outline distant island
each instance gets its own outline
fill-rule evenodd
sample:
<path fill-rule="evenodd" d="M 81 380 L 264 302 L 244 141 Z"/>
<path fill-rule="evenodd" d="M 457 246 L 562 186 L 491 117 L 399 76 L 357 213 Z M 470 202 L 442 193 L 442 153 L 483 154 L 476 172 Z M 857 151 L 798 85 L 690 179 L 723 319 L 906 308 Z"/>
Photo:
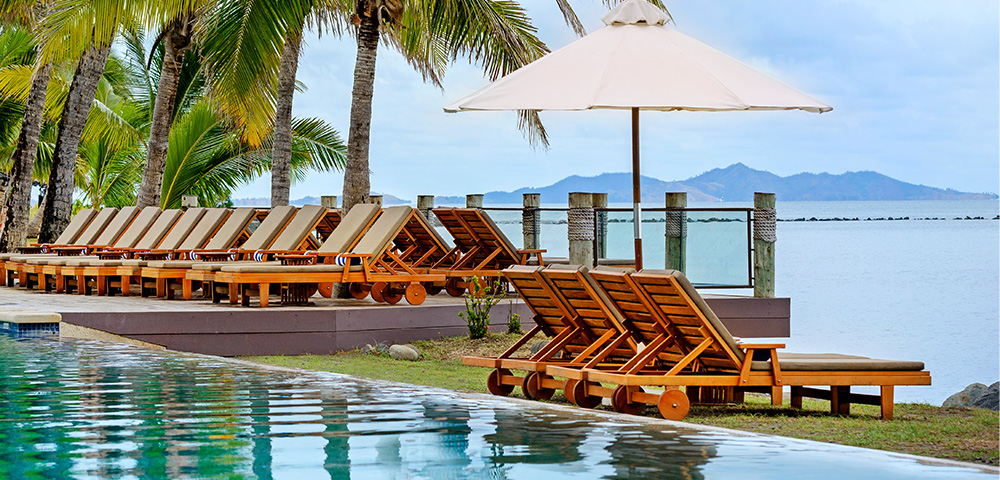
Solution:
<path fill-rule="evenodd" d="M 688 202 L 752 201 L 754 192 L 776 193 L 778 201 L 887 201 L 910 200 L 982 200 L 999 198 L 995 193 L 970 193 L 906 183 L 873 171 L 849 172 L 837 175 L 826 173 L 803 173 L 782 177 L 766 171 L 753 169 L 740 162 L 724 168 L 717 168 L 682 181 L 667 181 L 645 176 L 641 176 L 642 203 L 657 203 L 663 201 L 665 192 L 688 192 Z M 588 177 L 572 175 L 546 187 L 524 187 L 510 192 L 494 191 L 485 193 L 484 202 L 490 204 L 521 204 L 523 193 L 540 193 L 544 203 L 565 201 L 569 192 L 607 192 L 610 203 L 631 203 L 631 173 L 604 173 L 596 176 Z M 269 205 L 269 198 L 234 199 L 235 206 L 258 206 Z M 436 196 L 435 203 L 441 205 L 465 204 L 465 196 Z M 412 202 L 385 193 L 383 200 L 384 205 L 408 204 Z M 293 205 L 320 204 L 319 197 L 305 197 L 291 201 Z"/>
<path fill-rule="evenodd" d="M 849 172 L 840 175 L 803 173 L 782 177 L 766 171 L 752 169 L 740 162 L 724 168 L 717 168 L 685 180 L 669 182 L 646 176 L 641 176 L 642 202 L 656 203 L 664 200 L 664 192 L 688 192 L 688 202 L 752 201 L 754 192 L 776 193 L 778 201 L 872 201 L 919 200 L 967 200 L 998 199 L 994 193 L 969 193 L 906 183 L 873 171 Z M 631 203 L 631 173 L 604 173 L 593 177 L 569 176 L 549 186 L 537 188 L 522 188 L 509 192 L 494 191 L 486 193 L 484 199 L 485 203 L 521 204 L 523 193 L 539 193 L 544 201 L 565 201 L 569 192 L 607 192 L 610 203 Z M 440 204 L 464 204 L 464 197 L 441 196 L 434 200 Z"/>

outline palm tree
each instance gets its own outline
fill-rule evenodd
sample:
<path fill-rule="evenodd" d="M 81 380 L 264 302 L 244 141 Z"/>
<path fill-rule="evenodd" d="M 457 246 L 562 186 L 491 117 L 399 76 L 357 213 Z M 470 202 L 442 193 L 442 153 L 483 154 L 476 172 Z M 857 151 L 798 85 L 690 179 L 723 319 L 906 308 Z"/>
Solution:
<path fill-rule="evenodd" d="M 343 207 L 347 209 L 368 198 L 370 188 L 369 171 L 369 150 L 372 96 L 378 43 L 384 31 L 389 41 L 423 76 L 425 80 L 440 86 L 439 79 L 448 63 L 459 55 L 465 55 L 483 67 L 488 77 L 493 80 L 535 60 L 548 51 L 545 45 L 536 37 L 534 28 L 521 6 L 515 2 L 504 0 L 422 0 L 409 2 L 376 0 L 356 0 L 352 20 L 357 29 L 358 48 L 355 66 L 348 143 L 348 157 L 344 180 Z M 534 141 L 545 142 L 544 132 L 535 112 L 522 112 L 520 124 Z"/>

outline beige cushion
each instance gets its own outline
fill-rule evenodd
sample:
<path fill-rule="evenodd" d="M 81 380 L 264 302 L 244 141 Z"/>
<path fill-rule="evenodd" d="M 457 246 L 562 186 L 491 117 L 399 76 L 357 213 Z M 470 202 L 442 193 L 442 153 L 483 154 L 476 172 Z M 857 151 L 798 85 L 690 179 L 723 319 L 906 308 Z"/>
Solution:
<path fill-rule="evenodd" d="M 223 267 L 233 265 L 252 265 L 264 263 L 268 263 L 278 265 L 280 265 L 280 262 L 258 262 L 250 260 L 242 260 L 238 261 L 208 262 L 204 261 L 196 262 L 191 266 L 191 270 L 208 271 L 220 271 Z"/>
<path fill-rule="evenodd" d="M 72 244 L 83 231 L 97 213 L 96 209 L 90 208 L 84 208 L 79 211 L 56 240 L 53 244 L 60 245 L 67 245 Z"/>
<path fill-rule="evenodd" d="M 380 210 L 379 206 L 375 204 L 356 204 L 342 219 L 340 223 L 326 241 L 319 247 L 318 252 L 329 253 L 341 253 L 346 251 L 359 235 L 363 234 L 366 228 L 371 222 L 372 218 L 379 214 Z"/>
<path fill-rule="evenodd" d="M 271 209 L 265 219 L 260 224 L 250 237 L 240 248 L 250 250 L 261 250 L 266 249 L 270 246 L 282 227 L 286 225 L 295 213 L 295 206 L 280 206 Z"/>
<path fill-rule="evenodd" d="M 293 219 L 291 220 L 280 234 L 268 248 L 269 250 L 284 251 L 296 250 L 300 244 L 304 241 L 327 212 L 327 208 L 316 205 L 305 205 L 296 212 Z"/>
<path fill-rule="evenodd" d="M 271 262 L 257 262 L 252 264 L 225 266 L 220 270 L 224 272 L 247 273 L 264 273 L 285 274 L 308 273 L 332 273 L 345 271 L 343 266 L 328 264 L 293 266 L 268 264 Z M 350 271 L 363 271 L 360 265 L 350 266 Z M 288 279 L 280 279 L 280 281 L 288 282 Z"/>
<path fill-rule="evenodd" d="M 199 263 L 198 261 L 188 260 L 149 260 L 147 266 L 152 268 L 173 269 L 190 269 L 194 264 Z"/>
<path fill-rule="evenodd" d="M 239 208 L 234 210 L 225 222 L 204 246 L 205 249 L 214 250 L 223 250 L 233 247 L 243 231 L 252 220 L 256 213 L 255 209 L 249 208 Z M 188 247 L 186 240 L 182 249 L 187 250 L 192 250 L 201 246 Z M 212 234 L 210 232 L 205 235 Z"/>
<path fill-rule="evenodd" d="M 820 354 L 807 354 L 779 352 L 778 356 L 781 369 L 787 371 L 919 371 L 924 369 L 924 362 L 903 361 L 876 359 L 860 356 L 824 353 Z M 770 361 L 753 361 L 751 369 L 756 370 L 770 370 Z"/>
<path fill-rule="evenodd" d="M 139 212 L 139 207 L 129 206 L 121 209 L 107 225 L 100 234 L 91 244 L 105 246 L 114 244 L 132 222 Z"/>
<path fill-rule="evenodd" d="M 510 257 L 517 262 L 520 256 L 518 252 L 518 248 L 512 243 L 500 229 L 489 215 L 484 211 L 480 209 L 479 212 L 484 221 L 494 233 L 495 237 L 505 249 Z"/>
<path fill-rule="evenodd" d="M 212 208 L 210 209 L 205 209 L 198 221 L 181 241 L 178 245 L 172 248 L 176 250 L 192 250 L 202 247 L 208 239 L 210 235 L 217 230 L 230 213 L 228 209 L 222 208 Z M 167 244 L 166 238 L 161 245 Z"/>
<path fill-rule="evenodd" d="M 172 250 L 177 249 L 183 241 L 193 230 L 207 210 L 206 208 L 198 207 L 188 209 L 182 213 L 179 219 L 175 222 L 170 230 L 160 241 L 155 247 L 151 247 L 148 249 Z M 173 210 L 163 213 L 164 216 Z"/>
<path fill-rule="evenodd" d="M 149 250 L 157 247 L 172 228 L 184 212 L 178 209 L 169 209 L 171 210 L 162 211 L 153 223 L 144 233 L 139 241 L 134 244 L 131 248 L 139 250 Z"/>
<path fill-rule="evenodd" d="M 159 207 L 150 206 L 142 209 L 125 231 L 114 244 L 114 248 L 131 248 L 135 246 L 142 237 L 151 228 L 155 221 L 162 212 Z"/>
<path fill-rule="evenodd" d="M 365 254 L 369 254 L 376 258 L 380 256 L 388 246 L 390 241 L 398 234 L 408 218 L 409 215 L 414 209 L 408 206 L 387 207 L 354 248 L 352 253 Z"/>
<path fill-rule="evenodd" d="M 75 245 L 87 245 L 94 244 L 97 239 L 119 212 L 117 208 L 108 207 L 103 209 L 97 214 L 84 231 L 74 242 Z"/>

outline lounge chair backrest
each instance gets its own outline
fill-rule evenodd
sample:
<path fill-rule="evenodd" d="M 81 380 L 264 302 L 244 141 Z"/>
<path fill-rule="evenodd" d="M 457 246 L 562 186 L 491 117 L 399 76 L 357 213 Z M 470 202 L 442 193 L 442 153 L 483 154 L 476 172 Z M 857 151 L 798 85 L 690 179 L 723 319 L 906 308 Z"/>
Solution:
<path fill-rule="evenodd" d="M 279 206 L 271 209 L 264 220 L 260 224 L 250 237 L 241 247 L 241 249 L 248 250 L 263 250 L 268 248 L 272 243 L 284 226 L 288 223 L 295 213 L 297 207 L 291 206 Z"/>
<path fill-rule="evenodd" d="M 76 240 L 97 213 L 97 210 L 92 208 L 83 208 L 73 218 L 69 224 L 54 242 L 57 245 L 70 245 Z"/>
<path fill-rule="evenodd" d="M 532 312 L 535 323 L 540 326 L 545 334 L 549 336 L 555 336 L 570 326 L 567 322 L 566 307 L 556 298 L 551 298 L 547 287 L 540 279 L 540 271 L 545 267 L 516 265 L 504 269 L 501 273 L 514 287 L 522 300 Z"/>
<path fill-rule="evenodd" d="M 418 209 L 413 209 L 403 229 L 397 236 L 394 242 L 397 249 L 401 251 L 408 251 L 408 257 L 401 259 L 405 262 L 410 263 L 412 267 L 429 267 L 436 263 L 450 252 L 450 248 Z M 418 265 L 412 264 L 420 259 L 424 260 Z"/>
<path fill-rule="evenodd" d="M 327 212 L 327 208 L 317 205 L 305 205 L 299 209 L 271 245 L 268 249 L 278 251 L 288 251 L 297 250 L 299 246 L 311 233 L 317 224 Z"/>
<path fill-rule="evenodd" d="M 114 244 L 136 217 L 140 210 L 137 206 L 129 206 L 121 209 L 107 225 L 93 243 L 93 245 L 106 246 Z"/>
<path fill-rule="evenodd" d="M 140 211 L 114 244 L 113 248 L 133 248 L 142 237 L 150 228 L 158 217 L 162 212 L 159 207 L 151 206 L 144 208 Z"/>
<path fill-rule="evenodd" d="M 205 249 L 214 250 L 222 250 L 232 248 L 248 225 L 254 217 L 256 213 L 255 209 L 251 208 L 236 208 L 224 223 L 205 245 Z M 182 248 L 189 250 L 199 247 L 186 248 L 188 243 L 187 240 Z"/>
<path fill-rule="evenodd" d="M 586 330 L 585 336 L 591 341 L 598 339 L 609 331 L 614 331 L 615 336 L 624 334 L 628 331 L 624 325 L 624 319 L 594 280 L 585 266 L 565 265 L 552 265 L 538 271 L 551 289 L 551 294 L 566 306 L 568 312 L 575 315 L 574 322 Z M 636 345 L 631 342 L 627 342 L 618 349 L 615 356 L 632 357 L 636 352 Z"/>
<path fill-rule="evenodd" d="M 191 232 L 201 219 L 208 209 L 200 207 L 186 209 L 167 234 L 160 241 L 155 248 L 162 250 L 175 250 Z M 161 215 L 161 219 L 171 210 L 168 211 Z"/>
<path fill-rule="evenodd" d="M 118 213 L 118 209 L 113 207 L 106 207 L 99 212 L 87 226 L 87 227 L 74 242 L 74 245 L 92 245 L 105 229 L 112 220 Z"/>
<path fill-rule="evenodd" d="M 458 208 L 436 208 L 432 210 L 438 220 L 446 229 L 452 237 L 455 245 L 461 252 L 465 253 L 470 251 L 477 245 L 476 240 L 468 230 L 459 218 L 458 212 Z"/>
<path fill-rule="evenodd" d="M 372 259 L 378 259 L 384 252 L 391 242 L 403 227 L 413 209 L 408 206 L 387 207 L 353 249 L 352 253 L 372 255 Z"/>
<path fill-rule="evenodd" d="M 134 244 L 132 248 L 139 250 L 149 250 L 157 247 L 161 241 L 171 229 L 184 212 L 178 209 L 170 209 L 162 212 L 155 221 L 145 232 L 139 241 Z"/>
<path fill-rule="evenodd" d="M 483 220 L 489 227 L 495 239 L 503 246 L 504 246 L 509 257 L 516 263 L 517 263 L 519 259 L 518 248 L 511 242 L 488 214 L 484 211 L 480 209 L 476 209 Z"/>
<path fill-rule="evenodd" d="M 323 244 L 319 247 L 318 251 L 325 253 L 342 253 L 348 251 L 362 233 L 363 234 L 371 223 L 373 218 L 380 213 L 381 209 L 377 204 L 356 204 L 347 214 L 342 217 L 339 224 Z"/>
<path fill-rule="evenodd" d="M 645 269 L 630 276 L 633 281 L 669 322 L 681 340 L 690 345 L 695 346 L 709 338 L 702 327 L 707 325 L 714 329 L 715 340 L 725 344 L 742 363 L 744 355 L 729 331 L 687 279 L 681 272 L 673 270 L 659 270 Z M 699 356 L 699 361 L 725 364 L 727 355 L 719 349 L 709 348 Z"/>

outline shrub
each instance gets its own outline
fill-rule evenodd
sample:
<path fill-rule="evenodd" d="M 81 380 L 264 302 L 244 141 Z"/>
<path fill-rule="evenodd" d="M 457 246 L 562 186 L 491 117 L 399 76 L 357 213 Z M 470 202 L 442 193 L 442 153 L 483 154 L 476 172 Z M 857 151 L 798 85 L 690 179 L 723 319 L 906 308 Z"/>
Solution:
<path fill-rule="evenodd" d="M 514 301 L 509 301 L 508 331 L 508 333 L 515 334 L 522 334 L 523 332 L 520 320 L 520 314 L 514 311 Z"/>
<path fill-rule="evenodd" d="M 477 276 L 473 276 L 469 292 L 464 295 L 466 307 L 466 311 L 458 313 L 460 317 L 464 319 L 468 326 L 470 339 L 479 339 L 485 337 L 488 331 L 490 323 L 490 309 L 506 295 L 506 291 L 498 281 L 492 284 L 483 281 Z"/>

